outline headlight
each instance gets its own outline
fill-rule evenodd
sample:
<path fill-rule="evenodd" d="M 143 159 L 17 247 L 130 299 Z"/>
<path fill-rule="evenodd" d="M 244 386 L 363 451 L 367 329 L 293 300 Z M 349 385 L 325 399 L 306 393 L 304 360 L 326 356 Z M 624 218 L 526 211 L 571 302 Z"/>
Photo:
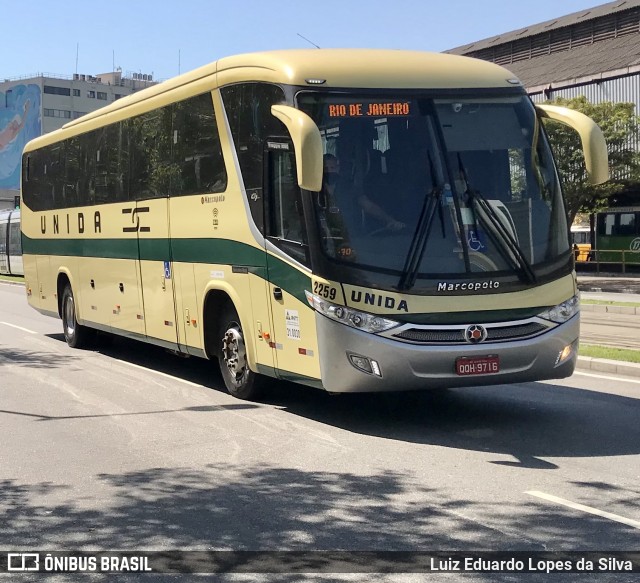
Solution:
<path fill-rule="evenodd" d="M 379 333 L 399 325 L 399 322 L 377 315 L 366 313 L 343 306 L 333 304 L 305 290 L 306 297 L 309 303 L 315 310 L 332 319 L 357 329 L 372 333 Z"/>
<path fill-rule="evenodd" d="M 570 319 L 580 311 L 580 304 L 579 295 L 575 295 L 575 296 L 556 306 L 538 314 L 539 317 L 557 323 L 563 323 Z"/>

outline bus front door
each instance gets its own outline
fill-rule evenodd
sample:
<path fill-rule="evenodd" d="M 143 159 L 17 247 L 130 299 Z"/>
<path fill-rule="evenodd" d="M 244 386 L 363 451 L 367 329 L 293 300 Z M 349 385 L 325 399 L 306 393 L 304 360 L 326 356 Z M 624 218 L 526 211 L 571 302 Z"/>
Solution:
<path fill-rule="evenodd" d="M 320 376 L 314 314 L 305 300 L 305 289 L 310 288 L 310 277 L 308 251 L 300 190 L 297 183 L 294 151 L 291 143 L 270 143 L 267 152 L 265 170 L 266 198 L 265 231 L 267 235 L 268 294 L 270 299 L 273 327 L 271 344 L 275 351 L 275 359 L 278 378 L 304 382 L 318 380 Z"/>

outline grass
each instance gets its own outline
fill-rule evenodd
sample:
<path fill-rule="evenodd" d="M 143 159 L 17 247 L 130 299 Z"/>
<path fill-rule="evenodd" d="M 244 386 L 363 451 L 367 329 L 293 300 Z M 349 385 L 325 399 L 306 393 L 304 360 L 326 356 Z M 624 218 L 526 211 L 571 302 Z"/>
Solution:
<path fill-rule="evenodd" d="M 579 355 L 582 356 L 605 359 L 623 361 L 636 363 L 640 363 L 640 350 L 625 349 L 595 345 L 581 344 L 579 348 Z"/>
<path fill-rule="evenodd" d="M 0 281 L 6 281 L 20 283 L 24 283 L 24 277 L 20 276 L 19 276 L 0 275 Z"/>

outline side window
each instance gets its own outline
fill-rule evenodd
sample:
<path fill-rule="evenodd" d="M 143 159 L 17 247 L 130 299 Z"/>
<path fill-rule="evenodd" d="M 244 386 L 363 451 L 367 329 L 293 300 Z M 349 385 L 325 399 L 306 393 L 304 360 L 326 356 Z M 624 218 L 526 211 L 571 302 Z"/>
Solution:
<path fill-rule="evenodd" d="M 18 256 L 22 255 L 21 246 L 20 228 L 20 224 L 16 222 L 12 222 L 10 225 L 9 248 L 9 254 L 11 255 Z"/>
<path fill-rule="evenodd" d="M 30 164 L 32 180 L 32 192 L 33 196 L 34 210 L 49 210 L 52 205 L 52 192 L 47 171 L 49 165 L 49 148 L 44 148 L 30 154 L 31 159 Z"/>
<path fill-rule="evenodd" d="M 259 229 L 264 230 L 262 214 L 263 210 L 262 191 L 264 164 L 265 139 L 272 137 L 284 137 L 288 135 L 285 126 L 271 114 L 271 105 L 284 102 L 284 92 L 279 86 L 262 83 L 248 83 L 223 87 L 221 91 L 242 175 L 243 182 L 246 189 L 253 218 Z"/>
<path fill-rule="evenodd" d="M 128 200 L 128 190 L 129 168 L 128 152 L 129 146 L 125 122 L 120 122 L 103 128 L 103 145 L 101 159 L 101 172 L 104 178 L 101 179 L 101 186 L 104 190 L 104 196 L 99 198 L 101 202 L 119 202 Z"/>
<path fill-rule="evenodd" d="M 221 192 L 226 189 L 227 179 L 211 94 L 208 93 L 177 103 L 175 107 L 175 123 L 171 139 L 173 151 L 172 158 L 175 169 L 174 181 L 172 185 L 172 195 L 183 195 Z"/>
<path fill-rule="evenodd" d="M 98 163 L 100 138 L 99 134 L 100 130 L 90 132 L 80 135 L 81 157 L 80 171 L 82 176 L 81 185 L 81 189 L 79 193 L 81 205 L 91 205 L 96 203 Z"/>
<path fill-rule="evenodd" d="M 268 183 L 267 218 L 267 234 L 272 242 L 301 263 L 309 265 L 307 242 L 301 196 L 296 177 L 295 157 L 293 151 L 272 150 L 268 152 L 267 176 Z"/>
<path fill-rule="evenodd" d="M 50 189 L 50 194 L 49 209 L 56 209 L 63 205 L 64 201 L 63 187 L 65 176 L 65 166 L 64 143 L 60 143 L 49 146 L 45 150 L 48 155 L 48 163 L 46 167 L 47 182 Z"/>
<path fill-rule="evenodd" d="M 81 156 L 80 137 L 76 136 L 66 141 L 65 148 L 65 154 L 66 162 L 65 166 L 64 195 L 65 207 L 72 207 L 80 204 L 78 196 L 82 189 L 81 182 L 83 174 L 80 169 Z"/>
<path fill-rule="evenodd" d="M 129 141 L 131 170 L 130 181 L 130 198 L 135 199 L 140 199 L 169 196 L 171 183 L 176 180 L 178 172 L 176 165 L 171 163 L 171 148 L 173 121 L 171 107 L 164 107 L 131 119 L 129 123 Z"/>
<path fill-rule="evenodd" d="M 619 224 L 616 234 L 620 236 L 630 236 L 636 234 L 635 213 L 620 213 Z"/>
<path fill-rule="evenodd" d="M 3 222 L 4 223 L 0 223 L 0 254 L 7 254 L 7 228 L 8 224 Z"/>

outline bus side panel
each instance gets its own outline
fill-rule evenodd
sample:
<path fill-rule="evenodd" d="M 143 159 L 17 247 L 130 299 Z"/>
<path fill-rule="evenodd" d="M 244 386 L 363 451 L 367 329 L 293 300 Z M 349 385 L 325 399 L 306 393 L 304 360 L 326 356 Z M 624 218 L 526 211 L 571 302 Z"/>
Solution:
<path fill-rule="evenodd" d="M 51 269 L 51 257 L 46 255 L 39 255 L 35 257 L 39 281 L 37 290 L 33 292 L 37 294 L 38 308 L 50 312 L 57 312 L 57 295 L 56 282 Z"/>
<path fill-rule="evenodd" d="M 79 296 L 77 316 L 80 322 L 88 325 L 97 324 L 102 328 L 108 328 L 110 321 L 109 309 L 110 303 L 108 295 L 111 282 L 109 280 L 111 271 L 108 259 L 88 257 L 79 257 L 77 275 L 74 293 Z"/>
<path fill-rule="evenodd" d="M 179 343 L 182 349 L 191 355 L 201 356 L 204 350 L 201 312 L 202 307 L 199 303 L 195 284 L 194 265 L 189 263 L 175 262 L 173 266 L 173 275 L 176 292 L 176 320 Z"/>
<path fill-rule="evenodd" d="M 110 325 L 115 330 L 121 330 L 132 333 L 135 337 L 144 335 L 144 317 L 142 307 L 142 289 L 140 281 L 139 265 L 137 261 L 128 259 L 121 259 L 117 260 L 109 260 L 110 272 L 117 276 L 113 282 L 110 295 L 111 303 Z"/>
<path fill-rule="evenodd" d="M 273 322 L 273 331 L 277 348 L 276 353 L 278 376 L 285 380 L 305 382 L 312 378 L 319 381 L 321 377 L 315 313 L 308 304 L 304 303 L 289 291 L 282 289 L 280 282 L 276 281 L 269 284 L 272 298 L 271 302 Z M 282 300 L 276 300 L 273 296 L 274 287 L 281 287 L 282 291 Z"/>
<path fill-rule="evenodd" d="M 148 337 L 170 344 L 177 349 L 178 343 L 175 302 L 174 297 L 174 280 L 172 274 L 169 219 L 169 198 L 159 198 L 137 202 L 138 241 L 140 257 L 140 268 L 146 333 Z"/>
<path fill-rule="evenodd" d="M 137 261 L 133 259 L 121 259 L 90 257 L 78 258 L 78 276 L 76 285 L 80 296 L 79 320 L 88 325 L 97 324 L 100 329 L 109 328 L 138 337 L 144 335 L 144 324 L 141 307 L 140 290 Z"/>
<path fill-rule="evenodd" d="M 269 285 L 264 276 L 264 270 L 258 273 L 253 273 L 249 275 L 250 292 L 254 331 L 252 335 L 254 339 L 254 348 L 256 356 L 257 371 L 271 376 L 275 376 L 274 349 L 272 343 L 274 341 L 273 324 L 269 299 Z"/>
<path fill-rule="evenodd" d="M 25 288 L 27 295 L 28 302 L 32 307 L 37 308 L 38 306 L 38 293 L 39 281 L 38 276 L 36 256 L 31 254 L 23 254 L 23 262 L 25 282 Z"/>

